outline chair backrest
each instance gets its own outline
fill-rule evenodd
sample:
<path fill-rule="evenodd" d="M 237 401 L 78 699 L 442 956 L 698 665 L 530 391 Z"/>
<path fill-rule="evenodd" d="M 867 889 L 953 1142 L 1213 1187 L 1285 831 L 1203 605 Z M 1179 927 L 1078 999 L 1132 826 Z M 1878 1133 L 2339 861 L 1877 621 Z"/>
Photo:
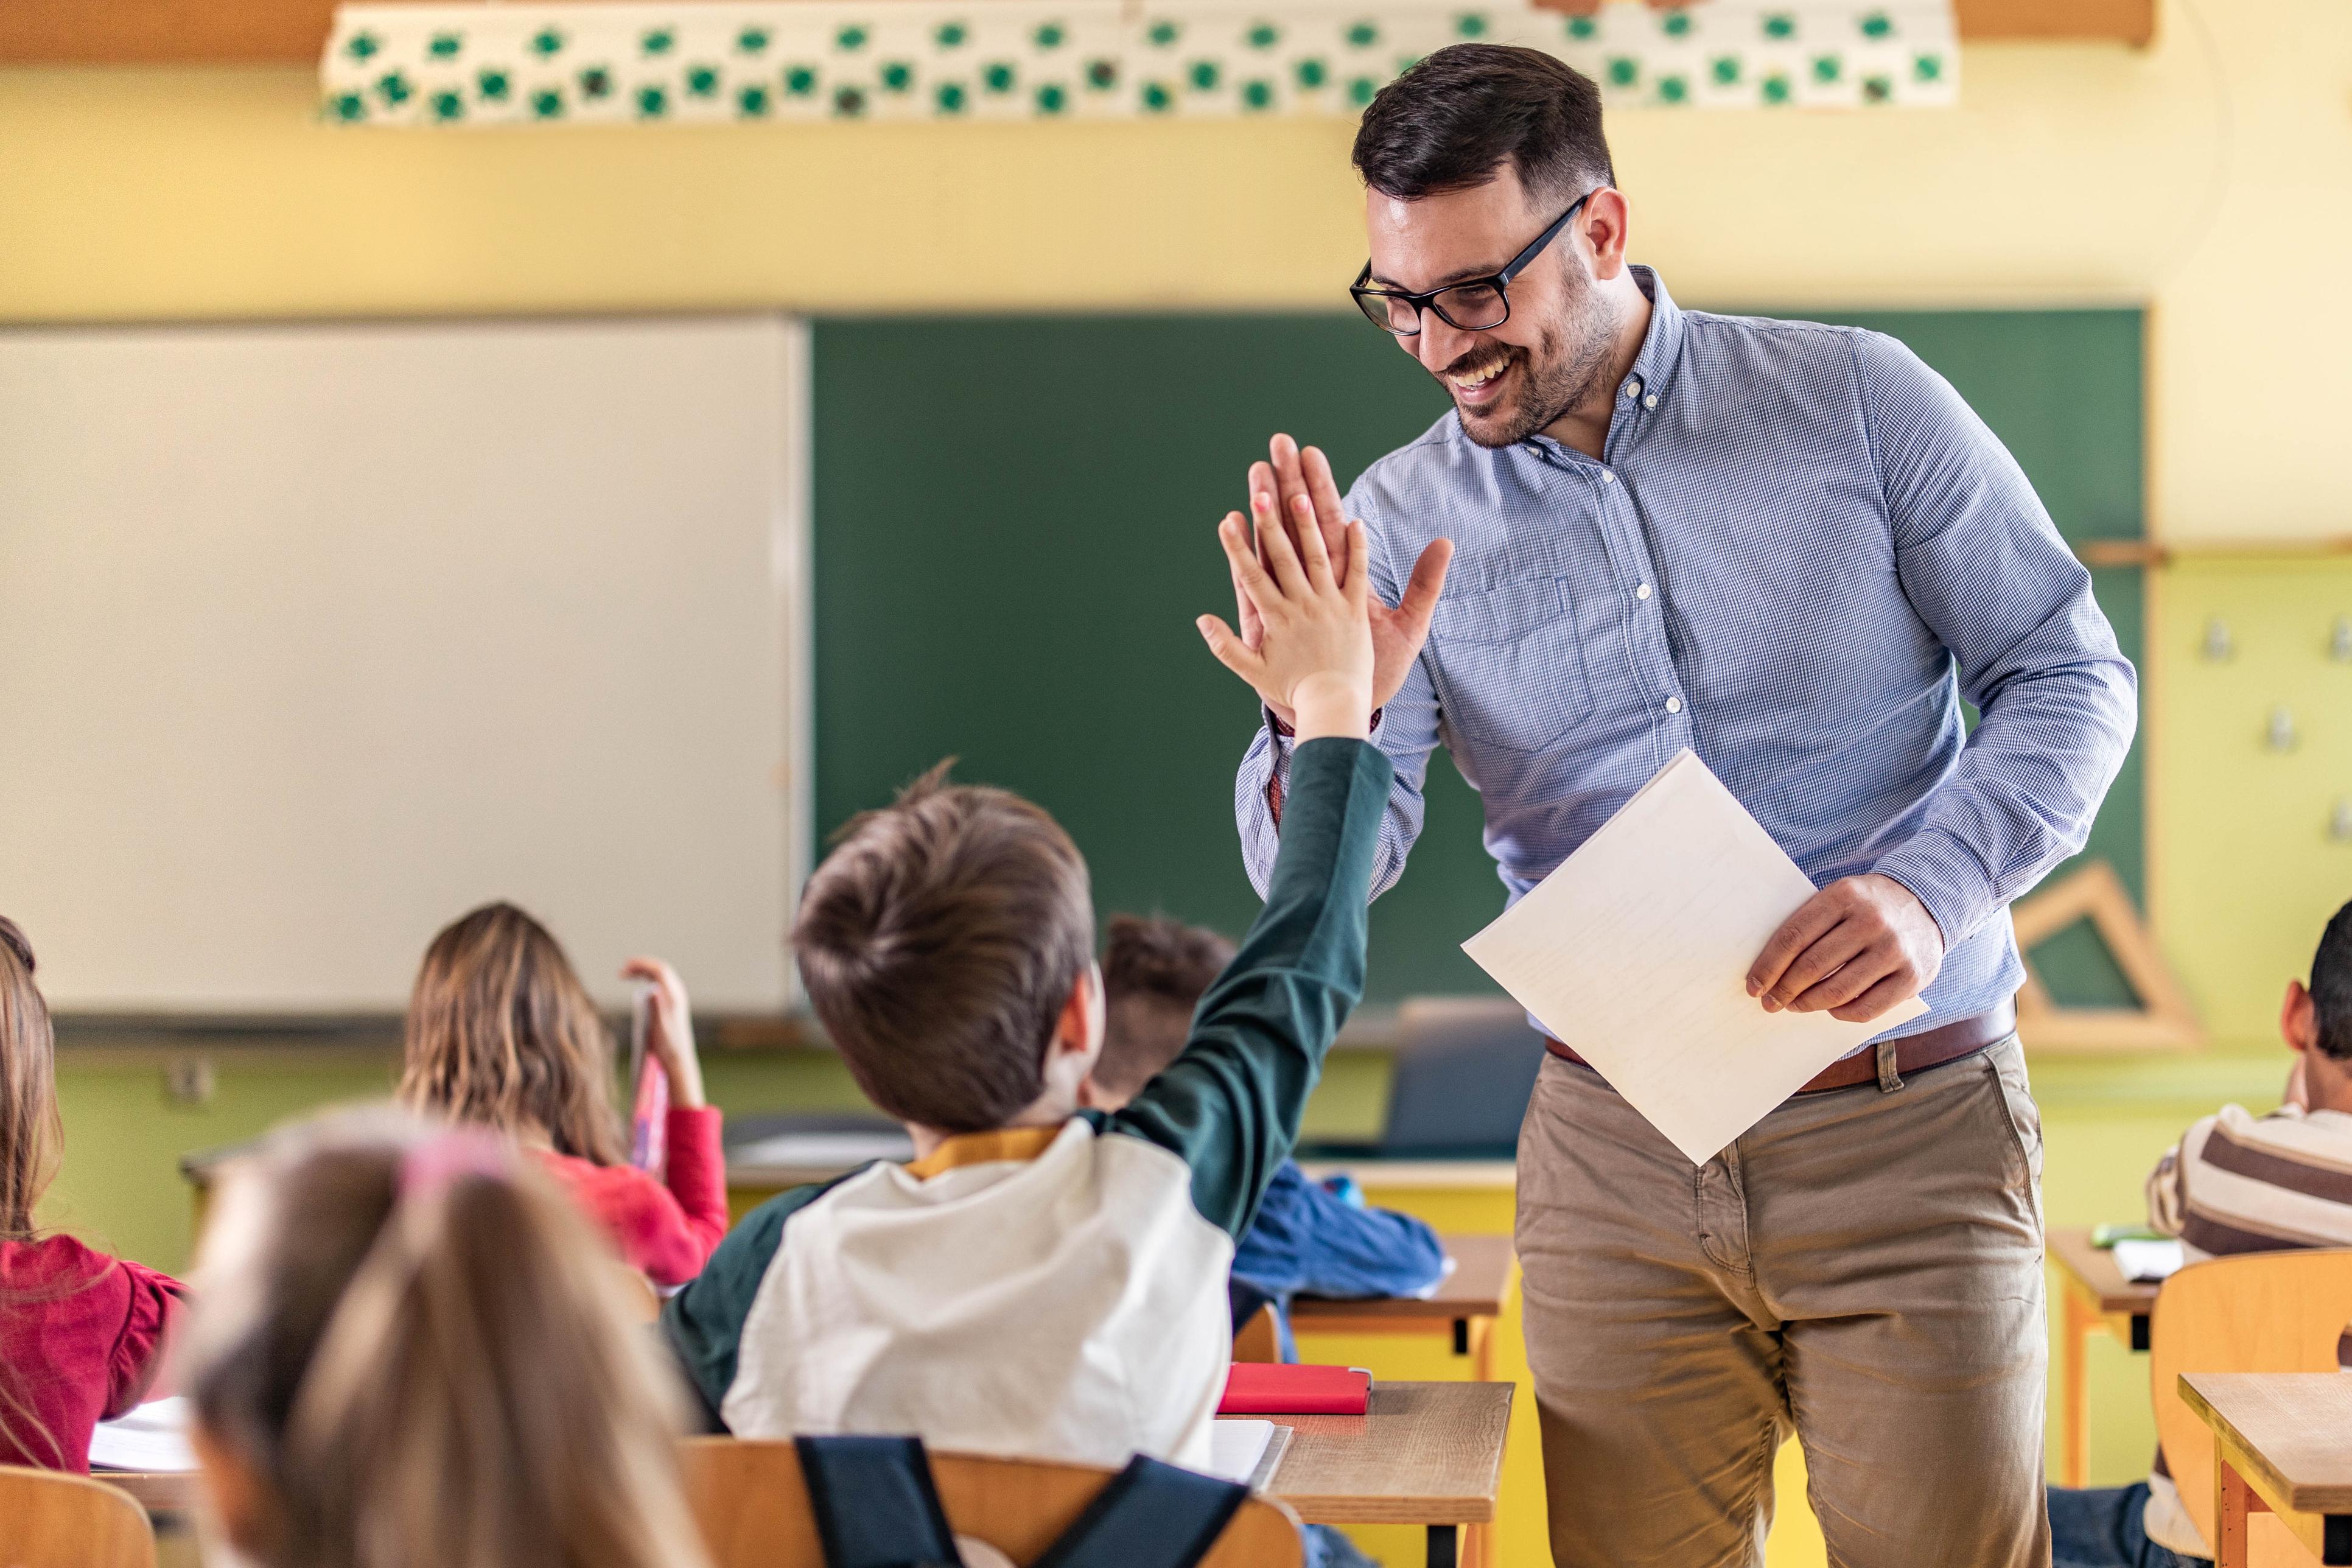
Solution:
<path fill-rule="evenodd" d="M 1280 1360 L 1279 1340 L 1275 1306 L 1267 1301 L 1235 1331 L 1232 1355 L 1234 1362 L 1275 1363 Z"/>
<path fill-rule="evenodd" d="M 824 1560 L 798 1456 L 793 1442 L 705 1437 L 687 1439 L 682 1452 L 688 1495 L 716 1568 L 824 1568 Z M 1115 1473 L 1108 1469 L 1066 1463 L 934 1453 L 929 1458 L 940 1501 L 956 1533 L 983 1541 L 1022 1565 L 1031 1563 L 1070 1527 Z M 1202 1568 L 1300 1568 L 1304 1552 L 1296 1516 L 1279 1501 L 1253 1496 L 1244 1502 L 1202 1562 Z"/>
<path fill-rule="evenodd" d="M 127 1492 L 83 1476 L 51 1470 L 0 1466 L 0 1521 L 6 1521 L 0 1551 L 10 1568 L 156 1568 L 156 1551 L 152 1530 L 145 1511 Z"/>
<path fill-rule="evenodd" d="M 2352 1248 L 2242 1254 L 2188 1264 L 2163 1284 L 2153 1308 L 2150 1329 L 2151 1394 L 2165 1461 L 2192 1520 L 2208 1542 L 2214 1540 L 2215 1448 L 2210 1430 L 2180 1399 L 2178 1383 L 2182 1373 L 2273 1373 L 2339 1371 L 2339 1340 L 2352 1325 Z M 2254 1562 L 2262 1563 L 2270 1551 L 2256 1538 Z"/>

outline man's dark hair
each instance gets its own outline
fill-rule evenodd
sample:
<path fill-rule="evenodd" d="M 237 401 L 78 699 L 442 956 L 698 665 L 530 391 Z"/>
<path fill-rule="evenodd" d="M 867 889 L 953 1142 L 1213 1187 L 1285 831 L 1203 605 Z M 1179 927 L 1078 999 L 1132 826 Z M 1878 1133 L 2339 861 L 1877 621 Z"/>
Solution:
<path fill-rule="evenodd" d="M 1235 946 L 1218 932 L 1166 919 L 1118 915 L 1111 920 L 1105 956 L 1106 1037 L 1094 1078 L 1104 1089 L 1129 1097 L 1175 1059 L 1183 1048 L 1199 999 L 1234 959 Z"/>
<path fill-rule="evenodd" d="M 895 1118 L 951 1133 L 1003 1127 L 1044 1092 L 1043 1067 L 1056 1019 L 1093 957 L 1093 916 L 1087 866 L 1069 837 L 1044 809 L 1002 789 L 948 785 L 942 763 L 886 807 L 854 817 L 806 885 L 791 940 L 810 1004 L 860 1087 L 877 1106 Z"/>
<path fill-rule="evenodd" d="M 1531 199 L 1542 205 L 1564 205 L 1615 179 L 1603 129 L 1600 94 L 1595 83 L 1557 58 L 1537 49 L 1486 44 L 1458 44 L 1437 50 L 1391 82 L 1375 96 L 1363 117 L 1351 153 L 1354 166 L 1372 191 L 1406 201 L 1486 184 L 1509 163 Z"/>
<path fill-rule="evenodd" d="M 2324 932 L 2314 957 L 2308 988 L 2314 999 L 2319 1049 L 2333 1059 L 2352 1062 L 2352 901 L 2336 910 Z"/>

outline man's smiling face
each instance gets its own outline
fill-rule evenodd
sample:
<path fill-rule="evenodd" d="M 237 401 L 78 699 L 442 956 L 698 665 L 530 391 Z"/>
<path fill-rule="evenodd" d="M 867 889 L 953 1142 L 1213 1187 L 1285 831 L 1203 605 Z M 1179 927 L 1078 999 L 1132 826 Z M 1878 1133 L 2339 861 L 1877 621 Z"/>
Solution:
<path fill-rule="evenodd" d="M 1467 331 L 1446 323 L 1432 309 L 1422 311 L 1420 334 L 1397 340 L 1450 392 L 1467 435 L 1485 447 L 1507 447 L 1541 430 L 1591 393 L 1606 366 L 1616 314 L 1595 290 L 1578 244 L 1581 214 L 1508 285 L 1509 319 L 1492 328 Z M 1531 203 L 1515 171 L 1506 167 L 1484 184 L 1408 200 L 1367 191 L 1367 219 L 1372 284 L 1417 292 L 1496 273 L 1556 219 L 1575 197 L 1574 192 L 1549 205 Z"/>

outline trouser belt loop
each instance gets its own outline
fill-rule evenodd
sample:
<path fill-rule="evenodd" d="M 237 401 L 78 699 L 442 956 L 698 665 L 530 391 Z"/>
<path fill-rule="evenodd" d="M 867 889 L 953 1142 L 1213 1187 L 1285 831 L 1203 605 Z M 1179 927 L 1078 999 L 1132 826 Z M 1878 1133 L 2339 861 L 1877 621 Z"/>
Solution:
<path fill-rule="evenodd" d="M 1874 1046 L 1877 1081 L 1880 1090 L 1887 1094 L 1903 1089 L 1903 1081 L 1897 1067 L 1897 1040 L 1881 1039 Z"/>

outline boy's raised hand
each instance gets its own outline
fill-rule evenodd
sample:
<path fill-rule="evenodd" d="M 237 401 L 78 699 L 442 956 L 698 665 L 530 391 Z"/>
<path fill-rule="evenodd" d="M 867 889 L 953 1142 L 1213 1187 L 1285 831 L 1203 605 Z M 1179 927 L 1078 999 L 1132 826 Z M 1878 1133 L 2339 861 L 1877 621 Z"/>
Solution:
<path fill-rule="evenodd" d="M 1292 724 L 1299 740 L 1333 736 L 1368 737 L 1372 706 L 1373 646 L 1370 619 L 1369 554 L 1361 522 L 1347 523 L 1344 576 L 1336 574 L 1321 531 L 1311 524 L 1299 530 L 1297 539 L 1260 503 L 1254 547 L 1249 525 L 1237 511 L 1225 516 L 1218 533 L 1237 587 L 1258 623 L 1259 637 L 1254 648 L 1216 616 L 1202 616 L 1196 623 L 1214 657 L 1252 686 L 1269 707 L 1295 715 Z"/>

